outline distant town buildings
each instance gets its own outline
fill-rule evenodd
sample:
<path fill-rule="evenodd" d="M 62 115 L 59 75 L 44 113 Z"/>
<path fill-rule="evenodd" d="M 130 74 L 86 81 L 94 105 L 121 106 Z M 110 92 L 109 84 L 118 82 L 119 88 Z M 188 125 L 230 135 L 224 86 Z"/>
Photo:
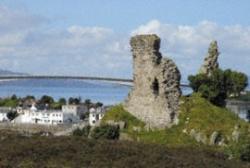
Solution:
<path fill-rule="evenodd" d="M 36 108 L 35 104 L 33 104 L 31 108 L 17 108 L 18 117 L 11 122 L 16 123 L 24 123 L 37 124 L 52 125 L 65 124 L 76 123 L 80 121 L 80 114 L 86 113 L 88 111 L 86 106 L 82 105 L 66 105 L 62 106 L 62 110 L 40 110 Z"/>
<path fill-rule="evenodd" d="M 7 113 L 11 111 L 12 109 L 13 108 L 5 107 L 0 107 L 0 122 L 4 122 L 9 121 L 8 116 L 7 118 Z"/>
<path fill-rule="evenodd" d="M 89 124 L 90 126 L 94 126 L 104 117 L 105 109 L 102 107 L 98 107 L 96 108 L 90 108 L 89 113 Z"/>
<path fill-rule="evenodd" d="M 226 103 L 226 108 L 230 110 L 236 114 L 241 118 L 247 121 L 250 119 L 248 118 L 250 114 L 249 115 L 250 111 L 250 101 L 233 100 L 232 100 L 227 100 Z"/>
<path fill-rule="evenodd" d="M 81 122 L 81 119 L 86 119 L 83 122 L 85 121 L 87 125 L 94 126 L 104 117 L 105 110 L 106 108 L 102 106 L 93 106 L 89 109 L 88 105 L 82 104 L 73 105 L 75 104 L 65 105 L 63 105 L 61 109 L 62 110 L 53 110 L 45 108 L 38 108 L 40 107 L 35 105 L 37 104 L 34 101 L 31 106 L 18 107 L 14 109 L 5 107 L 0 107 L 0 122 L 9 121 L 7 115 L 9 112 L 14 110 L 18 114 L 17 117 L 12 120 L 11 123 L 24 124 L 31 124 L 52 125 L 69 124 L 73 124 Z"/>

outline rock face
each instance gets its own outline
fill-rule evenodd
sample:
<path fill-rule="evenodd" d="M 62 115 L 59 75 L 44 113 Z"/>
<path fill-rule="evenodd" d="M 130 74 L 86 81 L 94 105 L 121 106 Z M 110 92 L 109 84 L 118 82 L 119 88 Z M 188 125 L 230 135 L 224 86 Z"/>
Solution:
<path fill-rule="evenodd" d="M 164 128 L 171 125 L 175 120 L 178 114 L 179 98 L 181 94 L 180 85 L 180 80 L 181 76 L 179 71 L 176 65 L 172 60 L 167 58 L 163 58 L 159 51 L 160 45 L 160 38 L 155 35 L 138 35 L 131 38 L 130 44 L 132 48 L 133 58 L 133 66 L 134 72 L 133 76 L 134 84 L 133 88 L 124 104 L 125 109 L 141 120 L 145 122 L 150 128 Z"/>
<path fill-rule="evenodd" d="M 218 60 L 219 53 L 218 48 L 217 41 L 212 41 L 210 44 L 210 46 L 208 50 L 208 53 L 204 61 L 204 63 L 200 69 L 199 73 L 206 74 L 209 76 L 213 71 L 219 67 Z"/>

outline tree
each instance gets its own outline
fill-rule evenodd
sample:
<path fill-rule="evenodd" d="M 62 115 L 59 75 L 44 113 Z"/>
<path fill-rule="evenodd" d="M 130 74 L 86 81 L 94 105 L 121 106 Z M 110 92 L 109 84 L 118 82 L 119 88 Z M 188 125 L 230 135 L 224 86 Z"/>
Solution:
<path fill-rule="evenodd" d="M 92 104 L 91 100 L 90 99 L 86 99 L 84 102 L 84 104 L 88 107 L 86 108 L 90 109 L 90 107 Z"/>
<path fill-rule="evenodd" d="M 91 104 L 92 103 L 90 99 L 87 99 L 83 102 L 87 105 L 88 104 Z"/>
<path fill-rule="evenodd" d="M 54 99 L 50 96 L 45 95 L 41 97 L 40 102 L 40 103 L 44 104 L 48 104 L 49 105 L 53 103 L 54 103 Z"/>
<path fill-rule="evenodd" d="M 248 80 L 247 76 L 243 73 L 235 71 L 230 71 L 232 70 L 228 69 L 224 71 L 224 74 L 226 79 L 225 84 L 227 88 L 227 96 L 235 96 L 233 97 L 239 96 L 241 91 L 242 91 L 246 88 L 248 84 Z"/>
<path fill-rule="evenodd" d="M 54 103 L 54 99 L 52 97 L 45 95 L 41 97 L 37 104 L 39 107 L 40 108 L 51 108 Z"/>
<path fill-rule="evenodd" d="M 103 103 L 99 102 L 97 102 L 96 105 L 96 107 L 102 107 L 103 105 Z"/>
<path fill-rule="evenodd" d="M 68 103 L 71 104 L 76 104 L 76 105 L 81 103 L 81 98 L 79 97 L 80 98 L 75 98 L 71 97 L 68 99 Z"/>
<path fill-rule="evenodd" d="M 18 100 L 17 96 L 14 94 L 11 96 L 11 100 L 15 100 L 14 101 Z"/>
<path fill-rule="evenodd" d="M 207 99 L 211 102 L 216 105 L 222 106 L 225 105 L 225 99 L 229 97 L 230 96 L 239 96 L 241 91 L 245 89 L 248 84 L 248 80 L 246 75 L 242 73 L 234 71 L 232 71 L 229 69 L 224 71 L 220 69 L 217 69 L 212 72 L 210 76 L 209 76 L 205 74 L 198 74 L 194 76 L 189 76 L 188 79 L 190 81 L 190 85 L 194 92 L 198 92 L 201 93 L 202 97 L 206 98 Z"/>
<path fill-rule="evenodd" d="M 65 98 L 61 98 L 58 100 L 59 104 L 64 105 L 66 104 L 66 99 Z"/>

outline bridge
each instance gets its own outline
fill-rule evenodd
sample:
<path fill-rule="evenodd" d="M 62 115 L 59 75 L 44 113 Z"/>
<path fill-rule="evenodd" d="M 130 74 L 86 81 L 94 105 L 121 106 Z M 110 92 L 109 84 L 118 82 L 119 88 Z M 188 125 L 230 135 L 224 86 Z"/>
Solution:
<path fill-rule="evenodd" d="M 102 77 L 84 76 L 61 76 L 37 75 L 11 75 L 9 76 L 0 76 L 0 80 L 14 80 L 31 79 L 61 79 L 65 80 L 69 79 L 82 80 L 87 80 L 104 81 L 121 83 L 125 83 L 132 84 L 133 82 L 133 80 L 132 79 L 116 78 L 106 77 Z M 191 87 L 187 84 L 181 84 L 181 87 Z"/>

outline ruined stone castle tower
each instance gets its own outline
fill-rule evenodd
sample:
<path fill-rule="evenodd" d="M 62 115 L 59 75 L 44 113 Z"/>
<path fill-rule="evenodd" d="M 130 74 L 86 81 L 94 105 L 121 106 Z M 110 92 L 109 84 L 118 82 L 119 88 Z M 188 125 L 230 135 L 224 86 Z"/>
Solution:
<path fill-rule="evenodd" d="M 218 48 L 217 41 L 212 41 L 210 44 L 208 51 L 208 53 L 206 57 L 205 58 L 204 62 L 199 71 L 199 73 L 208 75 L 209 77 L 213 71 L 219 68 L 218 59 L 219 53 Z"/>
<path fill-rule="evenodd" d="M 159 51 L 160 45 L 160 38 L 155 35 L 138 35 L 131 38 L 130 44 L 132 48 L 133 60 L 133 66 L 134 72 L 133 76 L 134 84 L 133 88 L 128 97 L 124 105 L 125 109 L 141 120 L 145 122 L 150 128 L 163 128 L 171 125 L 177 117 L 178 111 L 179 98 L 181 94 L 180 85 L 180 80 L 181 76 L 179 71 L 176 65 L 172 60 L 167 58 L 163 58 Z"/>

